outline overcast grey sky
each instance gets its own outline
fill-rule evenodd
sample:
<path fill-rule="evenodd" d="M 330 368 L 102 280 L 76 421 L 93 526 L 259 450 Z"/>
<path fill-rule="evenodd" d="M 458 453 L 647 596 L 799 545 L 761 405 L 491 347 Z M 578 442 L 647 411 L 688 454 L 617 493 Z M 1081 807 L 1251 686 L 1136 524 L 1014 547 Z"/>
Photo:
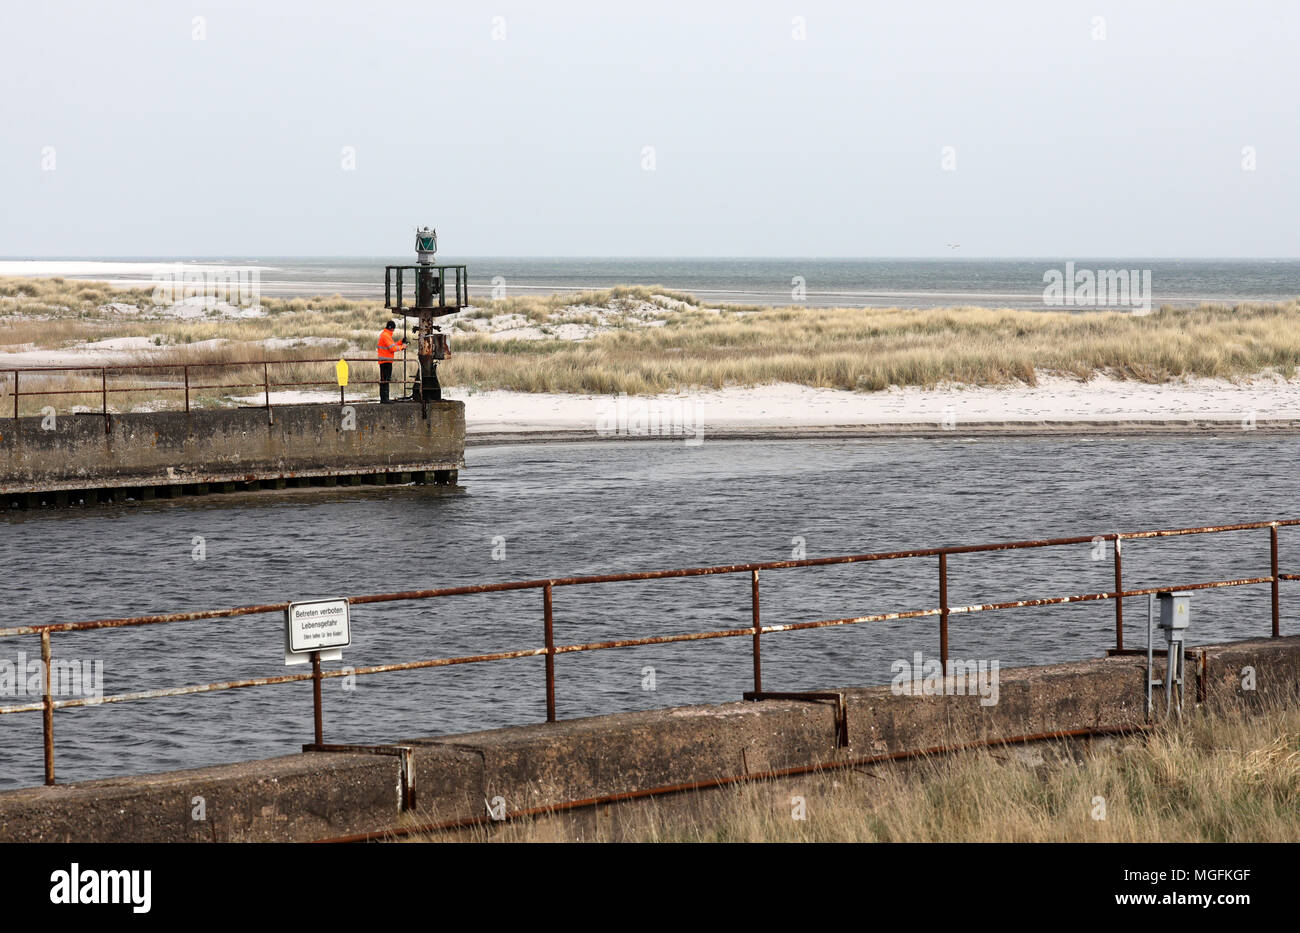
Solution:
<path fill-rule="evenodd" d="M 191 2 L 41 2 L 4 4 L 0 64 L 0 255 L 16 257 L 167 255 L 369 255 L 406 253 L 414 225 L 435 224 L 444 254 L 594 256 L 950 256 L 950 242 L 965 256 L 1300 256 L 1299 3 L 1290 2 L 772 2 L 536 3 L 195 0 Z"/>

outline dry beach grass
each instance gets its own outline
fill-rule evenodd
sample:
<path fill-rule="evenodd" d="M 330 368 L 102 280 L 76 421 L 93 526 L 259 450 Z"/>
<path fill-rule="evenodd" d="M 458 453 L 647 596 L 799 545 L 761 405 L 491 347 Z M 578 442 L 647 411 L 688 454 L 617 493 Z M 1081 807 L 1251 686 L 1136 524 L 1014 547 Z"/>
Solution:
<path fill-rule="evenodd" d="M 601 841 L 613 838 L 635 841 L 722 842 L 847 841 L 974 842 L 1300 841 L 1300 709 L 1275 707 L 1262 711 L 1193 712 L 1183 723 L 1162 724 L 1147 735 L 1089 747 L 1047 746 L 981 750 L 827 774 L 804 782 L 752 783 L 715 792 L 723 797 L 706 817 L 648 807 L 627 818 L 615 835 L 602 828 L 578 830 L 561 818 L 484 825 L 468 836 L 480 841 Z M 803 798 L 805 819 L 796 819 L 792 797 Z"/>
<path fill-rule="evenodd" d="M 1300 363 L 1300 302 L 1158 309 L 1146 316 L 1114 311 L 1067 312 L 976 308 L 911 309 L 701 306 L 692 296 L 639 285 L 577 294 L 485 300 L 444 322 L 454 333 L 454 359 L 441 369 L 445 386 L 538 393 L 642 394 L 779 383 L 857 391 L 959 384 L 976 386 L 1033 385 L 1044 371 L 1086 380 L 1098 374 L 1150 384 L 1195 377 L 1245 379 L 1269 372 L 1291 379 Z M 285 358 L 311 340 L 312 357 L 371 353 L 376 332 L 387 316 L 380 303 L 329 297 L 261 300 L 263 315 L 232 317 L 215 308 L 182 316 L 151 302 L 150 292 L 62 279 L 1 279 L 0 284 L 0 351 L 55 350 L 109 337 L 136 337 L 147 343 L 133 359 L 175 362 Z M 310 378 L 329 380 L 330 372 L 316 372 Z"/>

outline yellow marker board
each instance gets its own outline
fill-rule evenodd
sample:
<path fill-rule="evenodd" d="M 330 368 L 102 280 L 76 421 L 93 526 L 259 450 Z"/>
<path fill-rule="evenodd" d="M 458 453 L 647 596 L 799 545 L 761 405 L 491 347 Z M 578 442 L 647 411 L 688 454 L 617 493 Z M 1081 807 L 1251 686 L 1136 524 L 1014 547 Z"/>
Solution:
<path fill-rule="evenodd" d="M 347 362 L 341 357 L 336 365 L 337 380 L 340 387 L 345 387 L 348 385 L 349 369 Z"/>

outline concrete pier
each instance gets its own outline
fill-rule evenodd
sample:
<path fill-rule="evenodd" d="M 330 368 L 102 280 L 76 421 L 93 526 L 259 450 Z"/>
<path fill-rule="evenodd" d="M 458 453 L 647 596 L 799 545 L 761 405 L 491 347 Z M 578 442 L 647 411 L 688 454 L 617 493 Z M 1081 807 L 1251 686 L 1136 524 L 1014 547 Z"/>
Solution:
<path fill-rule="evenodd" d="M 348 838 L 489 820 L 494 806 L 505 816 L 670 795 L 685 807 L 693 793 L 744 781 L 784 777 L 981 743 L 1037 741 L 1053 735 L 1107 735 L 1144 726 L 1143 657 L 1121 656 L 1064 664 L 1003 670 L 997 705 L 981 705 L 979 696 L 898 696 L 888 687 L 842 688 L 841 703 L 816 700 L 765 700 L 628 713 L 458 735 L 403 740 L 371 750 L 313 751 L 262 761 L 0 793 L 0 841 L 299 841 Z M 1189 649 L 1187 705 L 1253 706 L 1270 699 L 1295 699 L 1300 683 L 1300 636 Z M 1255 690 L 1243 689 L 1241 671 L 1253 667 Z"/>
<path fill-rule="evenodd" d="M 0 420 L 0 503 L 10 507 L 60 506 L 222 491 L 349 482 L 455 482 L 464 461 L 465 418 L 463 401 L 430 402 L 425 410 L 415 402 L 288 405 L 265 408 L 219 409 L 145 413 L 60 415 L 55 418 L 30 417 Z"/>

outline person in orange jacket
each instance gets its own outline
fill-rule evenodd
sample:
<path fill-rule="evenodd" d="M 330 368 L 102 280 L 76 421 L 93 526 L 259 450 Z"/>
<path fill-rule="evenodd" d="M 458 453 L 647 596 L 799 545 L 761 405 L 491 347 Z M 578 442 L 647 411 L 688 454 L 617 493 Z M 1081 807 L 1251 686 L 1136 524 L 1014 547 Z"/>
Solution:
<path fill-rule="evenodd" d="M 378 341 L 378 355 L 380 375 L 380 404 L 390 403 L 389 388 L 396 351 L 405 349 L 405 341 L 394 339 L 395 321 L 389 320 L 380 334 Z"/>

